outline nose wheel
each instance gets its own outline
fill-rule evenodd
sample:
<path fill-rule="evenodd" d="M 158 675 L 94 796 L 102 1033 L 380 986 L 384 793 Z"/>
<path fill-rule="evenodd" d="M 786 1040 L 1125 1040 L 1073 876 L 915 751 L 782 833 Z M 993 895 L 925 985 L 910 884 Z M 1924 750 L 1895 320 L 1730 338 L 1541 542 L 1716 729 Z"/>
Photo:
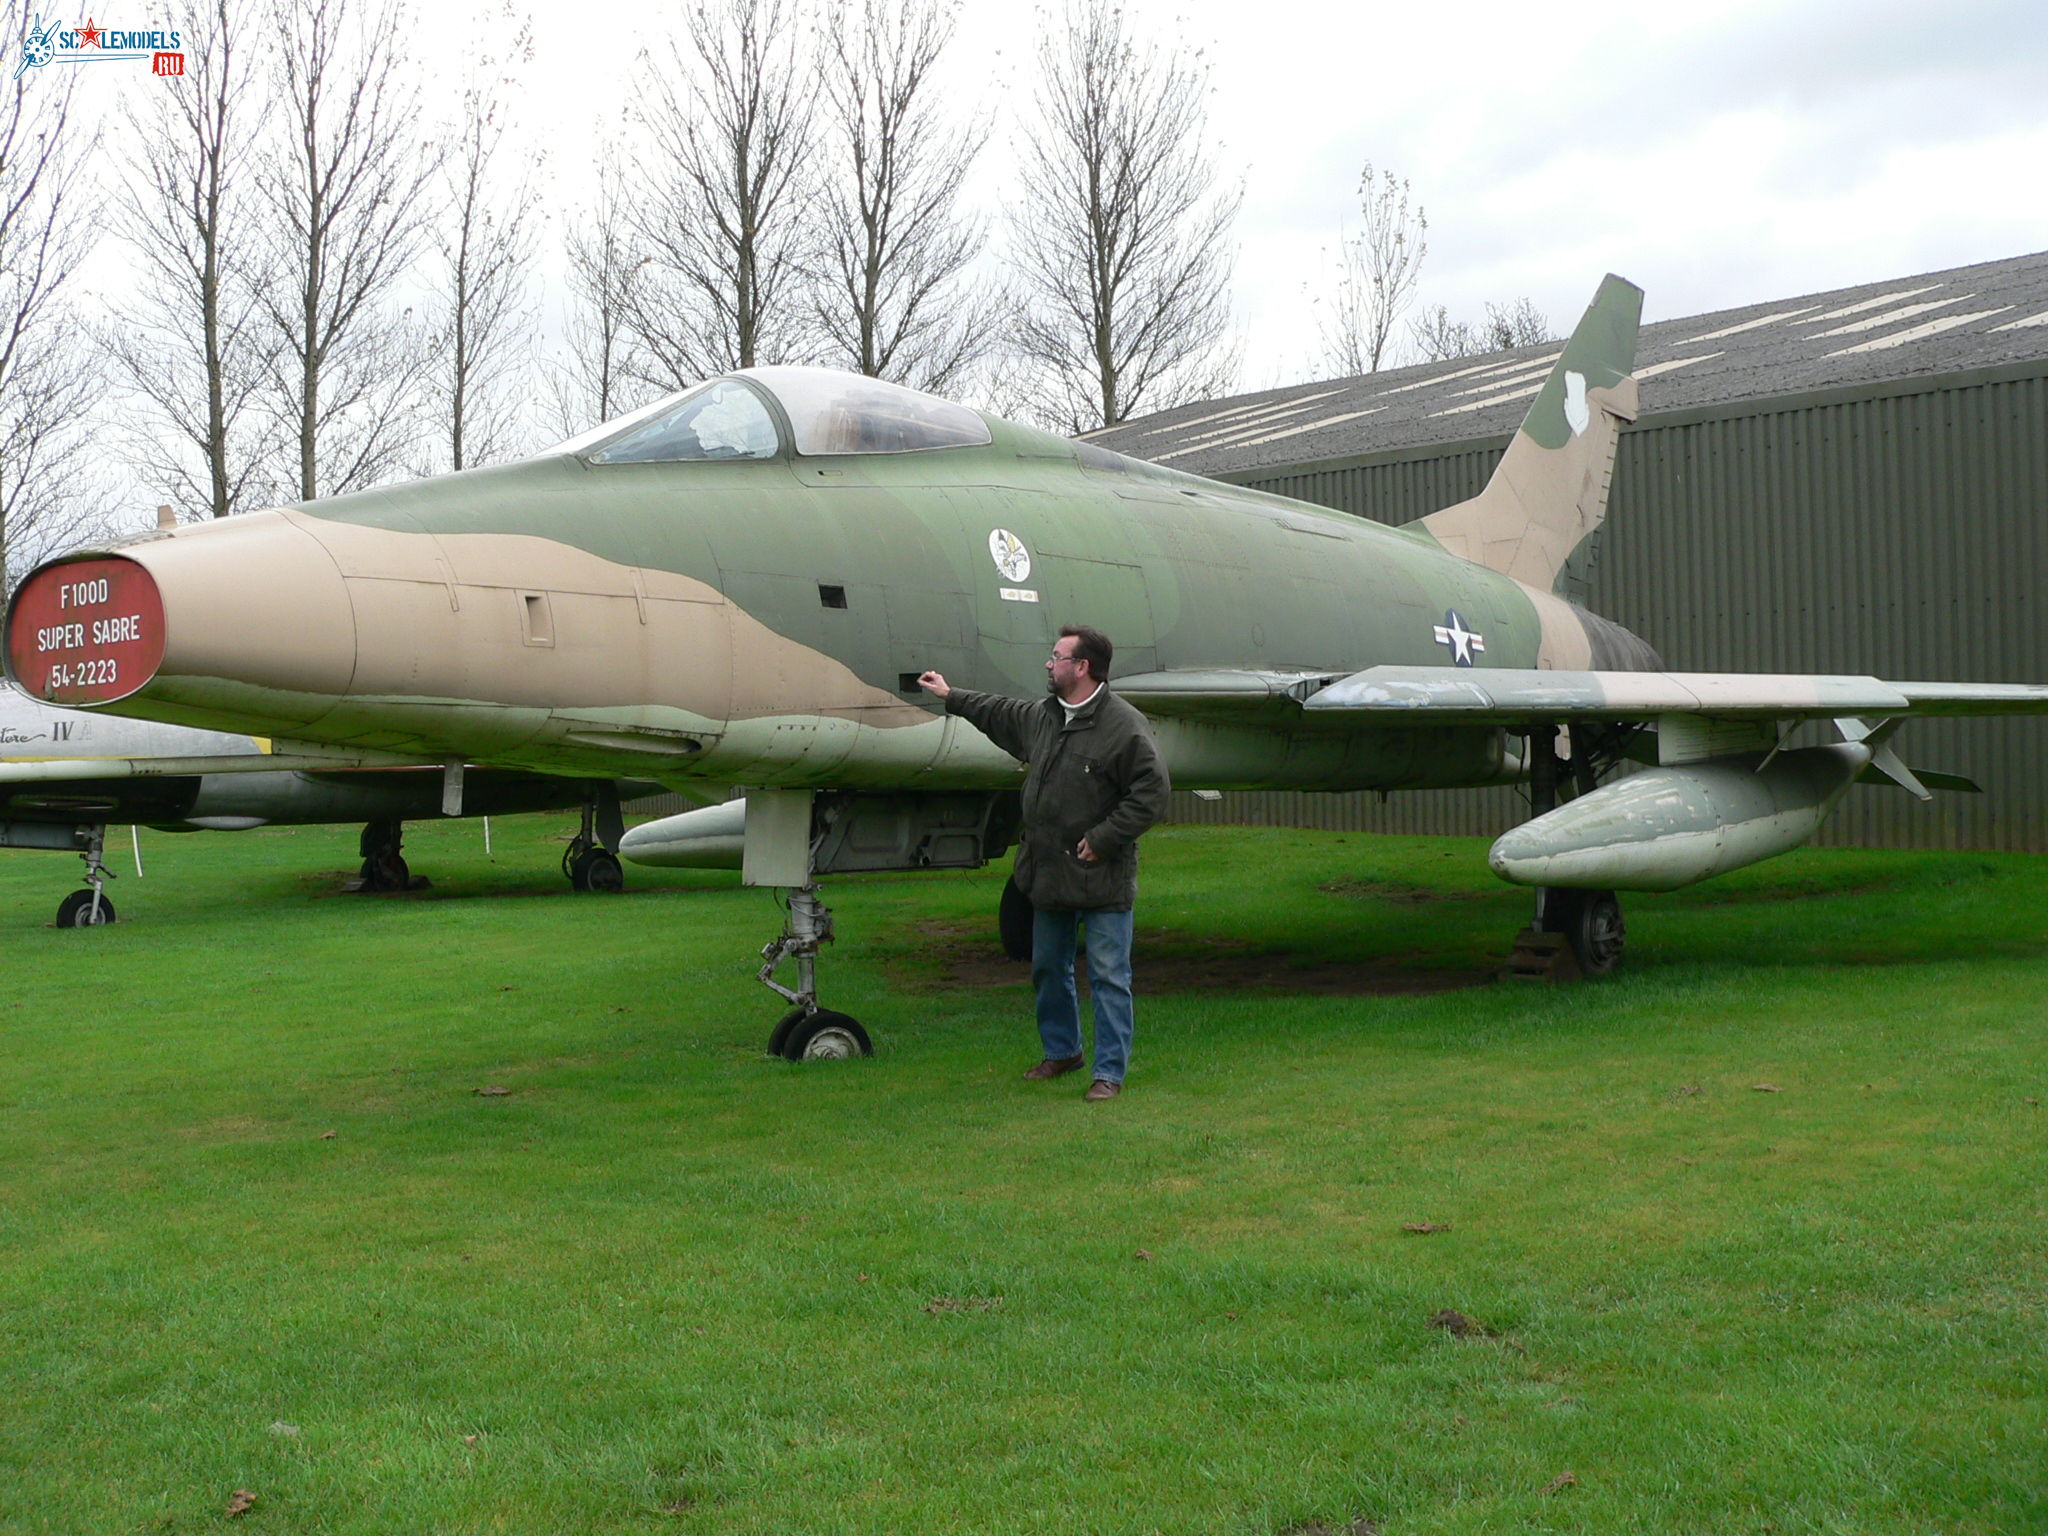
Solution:
<path fill-rule="evenodd" d="M 850 1016 L 817 1006 L 816 965 L 820 946 L 833 940 L 832 913 L 819 898 L 818 887 L 812 884 L 789 889 L 787 924 L 781 937 L 763 948 L 759 981 L 795 1005 L 779 1022 L 769 1038 L 768 1052 L 792 1061 L 845 1059 L 873 1055 L 873 1042 L 862 1025 Z M 774 973 L 786 959 L 796 961 L 797 986 L 793 989 L 777 981 Z"/>
<path fill-rule="evenodd" d="M 785 1015 L 770 1036 L 769 1053 L 790 1061 L 821 1060 L 844 1060 L 873 1054 L 872 1041 L 863 1026 L 850 1016 L 831 1010 L 818 1009 L 808 1012 L 799 1007 Z"/>

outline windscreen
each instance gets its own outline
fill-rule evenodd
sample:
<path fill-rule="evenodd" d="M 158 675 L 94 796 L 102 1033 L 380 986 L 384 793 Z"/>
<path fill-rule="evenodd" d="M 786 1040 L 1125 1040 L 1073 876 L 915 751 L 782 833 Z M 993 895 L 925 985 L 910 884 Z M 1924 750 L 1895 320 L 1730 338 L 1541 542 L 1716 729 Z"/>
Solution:
<path fill-rule="evenodd" d="M 605 464 L 774 458 L 779 449 L 779 436 L 766 407 L 751 388 L 735 379 L 715 380 L 648 418 L 642 425 L 611 441 L 589 457 L 594 464 Z"/>

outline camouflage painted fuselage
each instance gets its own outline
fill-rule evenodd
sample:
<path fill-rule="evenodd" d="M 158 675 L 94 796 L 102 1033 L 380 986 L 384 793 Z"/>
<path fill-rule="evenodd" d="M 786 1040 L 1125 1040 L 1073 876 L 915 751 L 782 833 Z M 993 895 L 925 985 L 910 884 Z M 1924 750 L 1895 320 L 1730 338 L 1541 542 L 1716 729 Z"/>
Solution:
<path fill-rule="evenodd" d="M 1062 622 L 1093 623 L 1116 641 L 1118 675 L 1215 666 L 1344 673 L 1377 664 L 1451 665 L 1461 642 L 1440 637 L 1450 615 L 1478 641 L 1462 648 L 1478 667 L 1627 666 L 1630 637 L 1533 587 L 1449 553 L 1436 539 L 1139 463 L 999 421 L 991 445 L 917 452 L 721 462 L 598 464 L 564 454 L 178 530 L 123 547 L 164 593 L 166 654 L 153 679 L 118 709 L 167 721 L 571 773 L 763 785 L 964 788 L 1011 782 L 1016 766 L 917 692 L 913 677 L 929 667 L 970 688 L 1032 695 L 1044 687 L 1042 663 Z M 1488 782 L 1517 771 L 1500 729 L 1307 722 L 1288 732 L 1166 720 L 1159 728 L 1177 785 L 1387 788 Z M 999 529 L 1023 545 L 1030 569 L 1001 570 L 990 542 Z"/>

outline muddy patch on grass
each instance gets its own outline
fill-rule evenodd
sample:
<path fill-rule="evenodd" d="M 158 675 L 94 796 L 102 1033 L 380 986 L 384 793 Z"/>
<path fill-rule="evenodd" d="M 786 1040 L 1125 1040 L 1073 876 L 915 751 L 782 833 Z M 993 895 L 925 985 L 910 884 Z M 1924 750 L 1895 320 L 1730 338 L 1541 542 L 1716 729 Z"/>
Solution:
<path fill-rule="evenodd" d="M 1480 901 L 1500 894 L 1498 890 L 1450 890 L 1367 879 L 1340 879 L 1321 884 L 1318 888 L 1323 893 L 1352 899 L 1383 902 L 1391 905 L 1416 906 L 1444 903 Z"/>
<path fill-rule="evenodd" d="M 1139 989 L 1146 993 L 1265 991 L 1336 996 L 1397 996 L 1426 995 L 1484 984 L 1491 979 L 1491 971 L 1418 968 L 1367 959 L 1344 962 L 1305 960 L 1285 952 L 1167 930 L 1139 931 L 1132 957 Z M 908 992 L 931 992 L 1029 985 L 1029 965 L 1006 958 L 989 923 L 963 920 L 932 920 L 910 924 L 913 944 L 887 961 L 892 982 Z"/>

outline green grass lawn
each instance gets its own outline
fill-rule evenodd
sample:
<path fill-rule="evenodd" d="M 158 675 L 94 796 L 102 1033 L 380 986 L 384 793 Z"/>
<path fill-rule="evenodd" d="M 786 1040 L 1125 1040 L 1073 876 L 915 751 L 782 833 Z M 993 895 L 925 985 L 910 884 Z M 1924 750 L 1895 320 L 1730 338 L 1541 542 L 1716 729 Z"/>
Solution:
<path fill-rule="evenodd" d="M 73 868 L 61 855 L 0 855 L 0 1531 L 551 1532 L 1619 1532 L 2006 1533 L 2048 1530 L 2048 1135 L 2048 860 L 1982 855 L 1806 852 L 1679 896 L 1633 898 L 1624 972 L 1578 989 L 1486 983 L 1529 903 L 1485 874 L 1482 842 L 1179 827 L 1149 837 L 1139 924 L 1139 1043 L 1125 1096 L 1084 1107 L 1081 1080 L 1019 1082 L 1037 1052 L 1023 974 L 987 962 L 1001 872 L 833 880 L 841 938 L 824 962 L 825 999 L 870 1025 L 875 1059 L 791 1066 L 761 1053 L 780 1004 L 752 976 L 780 913 L 731 874 L 629 870 L 624 897 L 571 896 L 555 868 L 563 818 L 499 821 L 493 863 L 474 825 L 410 829 L 406 853 L 433 890 L 382 899 L 333 894 L 356 855 L 351 828 L 142 839 L 149 875 L 114 887 L 124 921 L 101 931 L 46 927 Z"/>

